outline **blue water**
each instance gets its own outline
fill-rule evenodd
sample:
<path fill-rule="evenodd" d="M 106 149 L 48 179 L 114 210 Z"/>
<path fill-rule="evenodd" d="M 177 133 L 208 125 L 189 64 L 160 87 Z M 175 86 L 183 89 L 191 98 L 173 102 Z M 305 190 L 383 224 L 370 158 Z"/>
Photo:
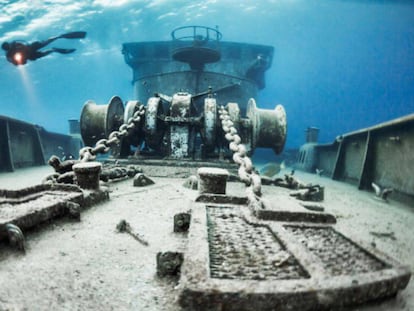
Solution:
<path fill-rule="evenodd" d="M 331 142 L 338 135 L 414 112 L 414 5 L 409 1 L 338 1 L 331 0 L 191 1 L 157 0 L 153 1 L 71 0 L 49 1 L 4 1 L 0 2 L 0 42 L 19 39 L 30 41 L 42 39 L 69 31 L 83 30 L 89 33 L 85 40 L 59 40 L 51 46 L 78 49 L 75 53 L 68 55 L 52 55 L 22 67 L 16 67 L 6 61 L 3 55 L 0 59 L 0 114 L 41 125 L 50 131 L 68 133 L 68 119 L 79 118 L 83 104 L 90 99 L 102 104 L 107 103 L 110 97 L 116 94 L 124 100 L 133 99 L 132 72 L 124 62 L 121 50 L 122 42 L 156 40 L 170 40 L 170 31 L 176 27 L 191 25 L 219 26 L 224 40 L 271 45 L 275 47 L 273 66 L 266 74 L 267 85 L 256 100 L 259 107 L 272 108 L 278 103 L 283 104 L 288 114 L 288 133 L 287 148 L 297 147 L 304 142 L 304 131 L 309 125 L 320 128 L 320 142 Z"/>

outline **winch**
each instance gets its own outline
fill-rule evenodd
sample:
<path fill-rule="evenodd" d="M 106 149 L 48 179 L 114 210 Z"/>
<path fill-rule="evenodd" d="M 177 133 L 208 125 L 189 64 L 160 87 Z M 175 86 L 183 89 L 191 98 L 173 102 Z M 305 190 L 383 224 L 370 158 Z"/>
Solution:
<path fill-rule="evenodd" d="M 119 96 L 112 97 L 108 104 L 98 105 L 92 101 L 86 101 L 81 114 L 80 123 L 82 139 L 87 146 L 92 146 L 100 140 L 110 137 L 111 132 L 118 130 L 122 125 L 131 123 L 134 115 L 138 110 L 143 109 L 142 116 L 136 124 L 129 128 L 128 135 L 122 138 L 120 147 L 112 156 L 124 158 L 133 155 L 144 155 L 167 158 L 198 160 L 213 158 L 224 158 L 230 155 L 224 136 L 217 109 L 223 104 L 218 103 L 211 88 L 208 92 L 204 92 L 204 105 L 196 104 L 194 100 L 201 95 L 193 95 L 187 92 L 178 92 L 170 96 L 159 93 L 149 98 L 145 106 L 137 100 L 126 101 L 125 106 Z M 282 151 L 285 143 L 287 127 L 286 114 L 282 105 L 278 105 L 273 109 L 258 109 L 255 101 L 252 97 L 247 103 L 245 116 L 241 116 L 241 110 L 238 103 L 231 102 L 224 105 L 249 154 L 253 154 L 255 148 L 272 148 L 277 155 Z"/>

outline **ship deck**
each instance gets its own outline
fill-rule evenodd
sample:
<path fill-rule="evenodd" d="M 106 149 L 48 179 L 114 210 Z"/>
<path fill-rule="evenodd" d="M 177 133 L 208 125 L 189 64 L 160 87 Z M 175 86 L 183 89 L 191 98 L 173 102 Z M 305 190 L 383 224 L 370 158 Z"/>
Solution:
<path fill-rule="evenodd" d="M 80 223 L 63 217 L 26 233 L 26 254 L 20 253 L 4 242 L 0 242 L 0 310 L 164 310 L 175 311 L 181 310 L 177 302 L 179 288 L 177 279 L 159 278 L 156 273 L 156 254 L 160 251 L 184 251 L 187 244 L 187 234 L 173 232 L 173 217 L 176 213 L 189 211 L 198 192 L 182 187 L 183 179 L 173 178 L 173 174 L 164 173 L 152 178 L 156 184 L 140 188 L 132 187 L 132 179 L 108 183 L 110 199 L 82 211 Z M 303 181 L 325 186 L 325 199 L 322 204 L 326 212 L 335 216 L 337 220 L 336 229 L 355 241 L 385 253 L 414 270 L 414 237 L 412 228 L 414 224 L 414 209 L 394 201 L 387 203 L 377 200 L 372 193 L 358 190 L 353 186 L 312 174 L 297 172 L 297 177 Z M 42 178 L 52 173 L 52 169 L 46 166 L 18 170 L 12 173 L 0 173 L 0 189 L 17 189 L 41 183 Z M 340 310 L 388 310 L 414 310 L 414 283 L 412 279 L 406 288 L 391 299 Z M 263 186 L 263 197 L 270 201 L 283 203 L 289 196 L 289 189 L 272 186 Z M 144 245 L 127 234 L 116 232 L 116 226 L 121 219 L 127 220 L 149 245 Z M 228 182 L 227 192 L 235 195 L 244 193 L 244 185 L 236 182 Z"/>

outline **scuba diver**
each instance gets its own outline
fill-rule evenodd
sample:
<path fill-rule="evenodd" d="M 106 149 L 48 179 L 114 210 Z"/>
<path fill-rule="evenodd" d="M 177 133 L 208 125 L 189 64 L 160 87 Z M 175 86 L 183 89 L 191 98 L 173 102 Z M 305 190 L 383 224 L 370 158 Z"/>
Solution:
<path fill-rule="evenodd" d="M 32 43 L 27 43 L 23 41 L 4 42 L 2 45 L 2 49 L 6 52 L 6 56 L 7 60 L 15 65 L 23 65 L 27 63 L 27 59 L 33 61 L 48 55 L 51 53 L 55 52 L 63 54 L 68 54 L 73 52 L 77 49 L 50 48 L 52 49 L 41 51 L 39 50 L 41 49 L 49 44 L 54 41 L 61 38 L 70 39 L 81 39 L 86 37 L 86 32 L 80 31 L 76 32 L 72 32 L 53 37 L 43 41 L 36 41 Z"/>

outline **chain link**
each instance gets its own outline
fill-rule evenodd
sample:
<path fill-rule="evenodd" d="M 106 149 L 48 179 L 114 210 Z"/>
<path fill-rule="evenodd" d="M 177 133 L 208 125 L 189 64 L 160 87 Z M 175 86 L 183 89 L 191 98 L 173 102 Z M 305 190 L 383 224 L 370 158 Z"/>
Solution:
<path fill-rule="evenodd" d="M 114 131 L 109 134 L 108 139 L 101 139 L 95 143 L 95 147 L 91 147 L 87 146 L 80 149 L 79 154 L 79 161 L 84 162 L 92 161 L 96 159 L 97 154 L 103 154 L 109 152 L 112 146 L 119 144 L 121 139 L 129 135 L 137 126 L 141 122 L 141 118 L 144 114 L 145 110 L 143 105 L 139 105 L 133 116 L 128 119 L 127 123 L 122 124 L 119 129 Z"/>
<path fill-rule="evenodd" d="M 229 144 L 229 148 L 233 153 L 233 159 L 235 163 L 239 165 L 238 173 L 240 179 L 246 186 L 246 192 L 248 200 L 252 204 L 260 204 L 261 192 L 261 178 L 255 171 L 251 159 L 247 155 L 247 150 L 245 145 L 241 143 L 241 137 L 237 134 L 237 130 L 232 122 L 228 112 L 222 105 L 219 109 L 219 115 L 222 124 L 222 128 L 225 133 L 225 137 Z"/>

